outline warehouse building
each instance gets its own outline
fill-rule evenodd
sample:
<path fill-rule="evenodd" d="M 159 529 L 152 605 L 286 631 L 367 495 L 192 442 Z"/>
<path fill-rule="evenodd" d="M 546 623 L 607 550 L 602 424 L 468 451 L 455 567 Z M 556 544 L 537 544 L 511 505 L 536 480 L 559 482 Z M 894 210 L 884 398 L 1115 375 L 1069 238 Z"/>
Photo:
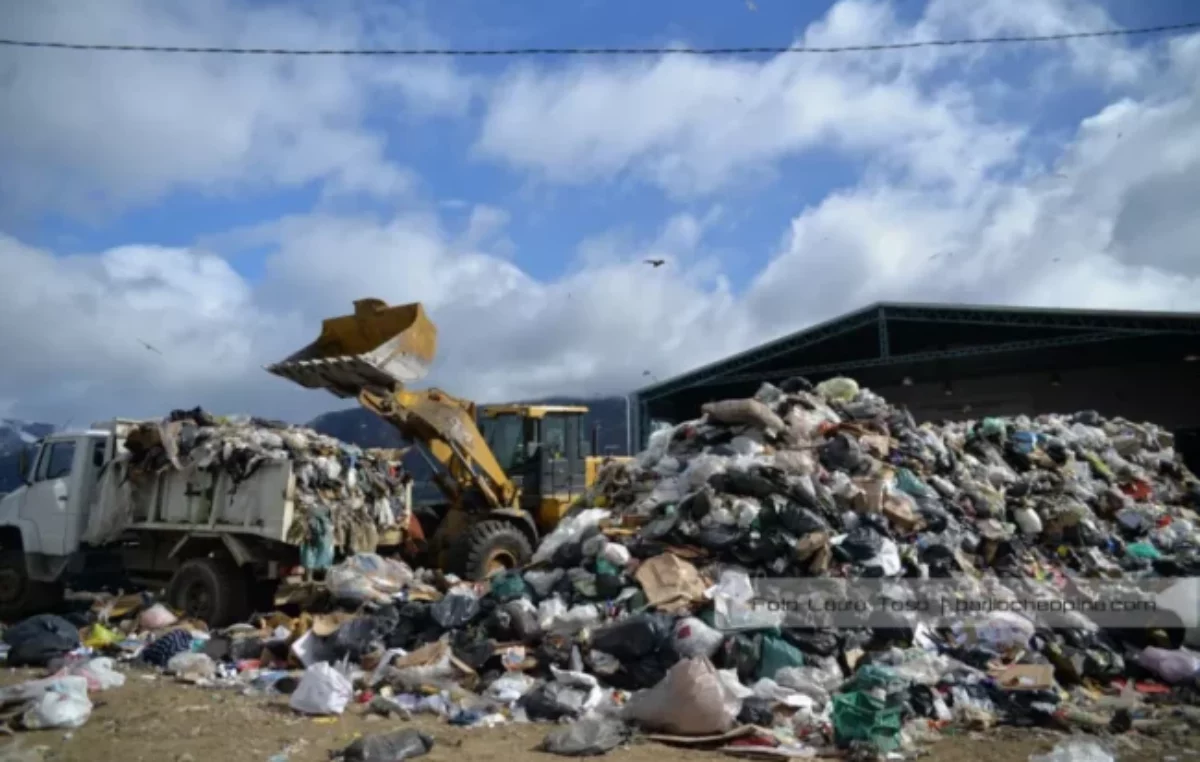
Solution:
<path fill-rule="evenodd" d="M 906 406 L 918 421 L 1093 410 L 1105 415 L 1159 423 L 1176 431 L 1178 446 L 1195 470 L 1200 458 L 1200 314 L 1077 310 L 883 303 L 862 309 L 642 389 L 630 396 L 630 440 L 641 450 L 656 422 L 676 422 L 696 417 L 705 401 L 752 395 L 763 380 L 778 382 L 792 376 L 803 376 L 814 382 L 840 375 L 850 376 L 895 404 Z"/>

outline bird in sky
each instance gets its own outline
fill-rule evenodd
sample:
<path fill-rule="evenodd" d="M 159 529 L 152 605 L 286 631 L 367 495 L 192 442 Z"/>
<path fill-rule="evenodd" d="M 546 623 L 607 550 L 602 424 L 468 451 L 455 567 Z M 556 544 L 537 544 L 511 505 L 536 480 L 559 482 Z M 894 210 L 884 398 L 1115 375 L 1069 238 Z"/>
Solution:
<path fill-rule="evenodd" d="M 162 355 L 163 353 L 155 347 L 150 344 L 144 340 L 138 339 L 139 343 L 140 343 L 148 350 L 156 353 Z"/>
<path fill-rule="evenodd" d="M 657 268 L 665 264 L 665 259 L 647 259 L 643 261 L 655 268 Z"/>

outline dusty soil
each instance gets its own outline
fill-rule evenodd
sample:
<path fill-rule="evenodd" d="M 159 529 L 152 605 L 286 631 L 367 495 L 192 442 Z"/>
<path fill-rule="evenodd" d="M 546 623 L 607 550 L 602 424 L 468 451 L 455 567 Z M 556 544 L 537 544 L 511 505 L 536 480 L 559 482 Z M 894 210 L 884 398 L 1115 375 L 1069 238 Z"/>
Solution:
<path fill-rule="evenodd" d="M 96 706 L 87 725 L 75 731 L 22 732 L 16 738 L 24 749 L 40 749 L 46 762 L 210 762 L 264 762 L 284 752 L 288 762 L 327 762 L 330 751 L 340 748 L 361 734 L 381 733 L 405 726 L 418 727 L 434 737 L 437 745 L 425 759 L 429 762 L 518 762 L 525 759 L 554 759 L 535 750 L 549 727 L 545 725 L 517 724 L 492 728 L 458 729 L 432 718 L 418 718 L 411 722 L 367 716 L 360 705 L 351 706 L 342 717 L 332 720 L 297 717 L 287 706 L 286 699 L 246 697 L 233 691 L 182 685 L 143 672 L 131 672 L 125 687 L 92 695 Z M 928 747 L 929 762 L 954 762 L 984 758 L 991 762 L 1025 762 L 1031 753 L 1047 751 L 1065 736 L 1038 730 L 1004 729 L 985 734 L 957 733 Z M 1161 739 L 1130 735 L 1116 745 L 1119 760 L 1137 762 L 1200 759 L 1200 731 L 1195 728 L 1189 736 Z M 732 759 L 717 752 L 672 748 L 652 742 L 635 742 L 608 755 L 615 762 L 681 762 L 685 760 Z M 0 675 L 0 683 L 8 684 L 40 675 L 13 669 Z M 0 760 L 5 760 L 10 741 L 0 740 Z"/>

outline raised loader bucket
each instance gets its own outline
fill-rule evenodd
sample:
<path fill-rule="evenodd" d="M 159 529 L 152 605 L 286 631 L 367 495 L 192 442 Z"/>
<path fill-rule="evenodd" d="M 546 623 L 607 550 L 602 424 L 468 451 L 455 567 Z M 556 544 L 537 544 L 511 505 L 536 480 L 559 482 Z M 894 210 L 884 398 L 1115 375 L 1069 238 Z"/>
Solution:
<path fill-rule="evenodd" d="M 379 299 L 363 299 L 355 302 L 355 314 L 324 320 L 320 336 L 316 341 L 281 362 L 266 367 L 267 371 L 308 388 L 325 389 L 340 397 L 356 397 L 364 389 L 376 392 L 389 391 L 425 377 L 436 352 L 436 327 L 428 318 L 419 302 L 390 307 Z"/>

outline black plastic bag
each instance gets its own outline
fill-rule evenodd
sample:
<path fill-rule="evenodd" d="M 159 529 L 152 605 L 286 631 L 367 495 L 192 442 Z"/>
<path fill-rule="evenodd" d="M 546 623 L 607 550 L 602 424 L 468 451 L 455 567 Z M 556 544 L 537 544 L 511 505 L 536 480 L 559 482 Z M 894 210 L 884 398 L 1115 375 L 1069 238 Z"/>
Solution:
<path fill-rule="evenodd" d="M 769 728 L 774 725 L 774 715 L 772 709 L 772 701 L 768 699 L 752 696 L 744 699 L 737 720 L 737 725 L 755 725 L 760 727 Z"/>
<path fill-rule="evenodd" d="M 642 613 L 610 624 L 593 632 L 591 640 L 591 647 L 613 656 L 626 665 L 655 653 L 670 642 L 673 623 L 673 619 L 665 615 L 653 613 Z"/>
<path fill-rule="evenodd" d="M 715 496 L 711 489 L 706 486 L 686 497 L 679 503 L 679 513 L 698 521 L 710 513 L 713 507 Z"/>
<path fill-rule="evenodd" d="M 521 698 L 518 703 L 524 708 L 529 719 L 534 720 L 557 721 L 565 718 L 574 717 L 579 713 L 578 708 L 573 703 L 563 700 L 562 693 L 564 689 L 561 685 L 551 682 L 539 686 Z"/>
<path fill-rule="evenodd" d="M 815 654 L 821 656 L 830 656 L 836 653 L 839 647 L 837 634 L 830 630 L 800 629 L 793 628 L 782 630 L 783 637 L 802 651 L 809 654 Z"/>
<path fill-rule="evenodd" d="M 368 735 L 355 740 L 334 755 L 346 762 L 398 762 L 427 754 L 434 747 L 434 739 L 427 734 L 410 728 L 389 733 Z"/>
<path fill-rule="evenodd" d="M 811 392 L 815 389 L 813 385 L 807 378 L 800 376 L 795 376 L 787 379 L 780 384 L 779 389 L 787 394 L 796 394 L 802 392 Z"/>
<path fill-rule="evenodd" d="M 841 471 L 852 474 L 857 473 L 865 463 L 865 458 L 858 441 L 844 433 L 840 433 L 829 439 L 818 448 L 820 463 L 827 469 Z"/>
<path fill-rule="evenodd" d="M 660 540 L 666 537 L 675 529 L 679 522 L 680 516 L 676 513 L 669 513 L 652 520 L 645 525 L 639 534 L 646 539 Z M 569 567 L 559 567 L 562 568 L 571 568 Z"/>
<path fill-rule="evenodd" d="M 855 562 L 865 562 L 877 556 L 883 546 L 883 536 L 873 528 L 865 524 L 857 527 L 849 532 L 841 543 L 835 547 Z"/>
<path fill-rule="evenodd" d="M 709 480 L 709 485 L 719 493 L 762 499 L 766 499 L 775 494 L 783 491 L 780 486 L 765 476 L 761 470 L 748 471 L 737 469 L 730 469 L 726 471 L 714 474 Z"/>
<path fill-rule="evenodd" d="M 564 756 L 592 756 L 604 754 L 623 743 L 629 736 L 629 729 L 618 720 L 595 716 L 591 716 L 576 721 L 569 725 L 551 730 L 544 738 L 539 748 L 543 751 Z"/>
<path fill-rule="evenodd" d="M 737 526 L 731 526 L 717 525 L 700 529 L 696 534 L 695 541 L 698 545 L 711 550 L 724 550 L 736 545 L 744 533 Z"/>
<path fill-rule="evenodd" d="M 716 659 L 719 663 L 720 668 L 736 670 L 740 681 L 744 684 L 751 684 L 757 679 L 755 675 L 762 655 L 762 640 L 759 634 L 738 633 L 726 638 L 717 654 Z"/>
<path fill-rule="evenodd" d="M 26 666 L 44 667 L 53 659 L 78 648 L 81 644 L 78 629 L 61 617 L 43 613 L 26 619 L 4 632 L 4 642 L 10 646 L 7 662 L 11 667 Z"/>
<path fill-rule="evenodd" d="M 386 631 L 380 631 L 379 623 L 371 617 L 361 617 L 347 621 L 340 625 L 332 637 L 332 645 L 338 659 L 348 656 L 352 661 L 357 662 L 365 655 L 380 649 L 384 645 L 383 638 Z"/>
<path fill-rule="evenodd" d="M 771 502 L 771 517 L 773 521 L 783 527 L 789 532 L 799 537 L 815 532 L 825 531 L 829 527 L 823 518 L 814 512 L 793 502 L 775 500 Z"/>

